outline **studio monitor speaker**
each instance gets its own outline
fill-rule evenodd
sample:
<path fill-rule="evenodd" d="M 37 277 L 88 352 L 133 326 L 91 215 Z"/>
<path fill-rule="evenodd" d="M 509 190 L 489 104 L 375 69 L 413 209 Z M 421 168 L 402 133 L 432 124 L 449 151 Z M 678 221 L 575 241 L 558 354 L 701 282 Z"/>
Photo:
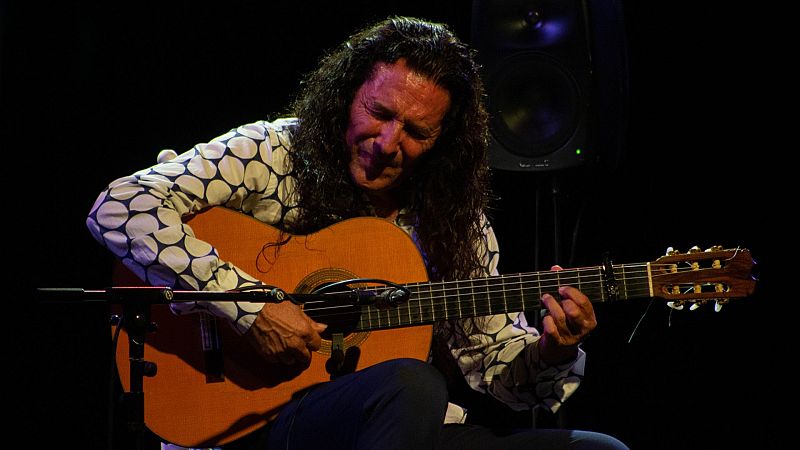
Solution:
<path fill-rule="evenodd" d="M 627 83 L 621 10 L 617 0 L 473 0 L 471 44 L 477 51 L 476 59 L 481 64 L 488 98 L 491 137 L 489 151 L 490 163 L 493 168 L 517 171 L 546 171 L 563 169 L 581 165 L 598 157 L 603 145 L 598 145 L 598 107 L 615 96 L 625 95 Z M 606 112 L 613 116 L 623 113 L 621 103 L 615 103 Z M 622 123 L 623 117 L 605 117 L 615 128 Z M 598 92 L 598 88 L 609 89 L 616 92 Z M 614 76 L 608 77 L 609 63 Z M 610 82 L 610 86 L 601 86 L 600 82 Z M 619 97 L 611 102 L 622 102 Z"/>

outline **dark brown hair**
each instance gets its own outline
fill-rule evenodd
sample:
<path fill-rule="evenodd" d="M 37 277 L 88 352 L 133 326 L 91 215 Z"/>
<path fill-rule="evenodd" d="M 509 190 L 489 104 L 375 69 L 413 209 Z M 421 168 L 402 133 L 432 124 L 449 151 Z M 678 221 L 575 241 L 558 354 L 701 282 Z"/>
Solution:
<path fill-rule="evenodd" d="M 357 90 L 371 75 L 377 62 L 393 63 L 402 58 L 412 70 L 438 84 L 450 93 L 451 106 L 443 122 L 442 132 L 431 150 L 424 155 L 403 188 L 407 193 L 406 204 L 418 217 L 417 231 L 428 262 L 430 278 L 437 280 L 466 278 L 474 275 L 482 266 L 474 245 L 481 239 L 480 217 L 487 206 L 489 195 L 488 171 L 486 150 L 488 133 L 483 86 L 471 50 L 444 25 L 406 17 L 392 17 L 359 31 L 322 59 L 318 68 L 304 79 L 291 111 L 300 121 L 293 138 L 293 166 L 298 179 L 297 191 L 301 211 L 292 231 L 296 233 L 312 232 L 345 218 L 363 215 L 367 209 L 363 195 L 350 179 L 348 168 L 350 154 L 344 144 L 351 103 Z"/>

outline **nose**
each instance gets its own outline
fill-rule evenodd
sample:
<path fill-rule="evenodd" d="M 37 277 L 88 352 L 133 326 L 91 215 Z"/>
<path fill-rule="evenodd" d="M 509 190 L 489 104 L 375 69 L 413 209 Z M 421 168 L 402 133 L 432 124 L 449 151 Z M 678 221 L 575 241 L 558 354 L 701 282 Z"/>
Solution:
<path fill-rule="evenodd" d="M 403 131 L 402 128 L 402 124 L 396 120 L 392 120 L 382 123 L 379 133 L 374 142 L 377 149 L 384 155 L 391 155 L 398 152 Z"/>

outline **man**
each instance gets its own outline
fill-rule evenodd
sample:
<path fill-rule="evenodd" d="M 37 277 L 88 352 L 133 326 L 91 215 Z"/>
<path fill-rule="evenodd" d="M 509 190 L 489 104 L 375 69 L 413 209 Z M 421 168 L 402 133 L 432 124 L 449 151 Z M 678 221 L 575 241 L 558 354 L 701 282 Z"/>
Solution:
<path fill-rule="evenodd" d="M 256 277 L 219 258 L 212 246 L 196 239 L 180 218 L 211 206 L 225 205 L 292 234 L 308 234 L 350 217 L 373 216 L 392 222 L 411 236 L 424 259 L 431 280 L 455 280 L 497 273 L 498 247 L 484 211 L 488 203 L 487 117 L 483 104 L 483 88 L 470 50 L 443 25 L 396 16 L 360 31 L 322 60 L 318 69 L 307 78 L 288 118 L 242 126 L 182 155 L 111 183 L 93 206 L 87 223 L 95 238 L 122 259 L 123 263 L 149 284 L 203 290 L 229 290 L 261 284 Z M 463 422 L 463 410 L 449 405 L 443 374 L 426 363 L 408 358 L 384 362 L 313 388 L 284 407 L 262 435 L 275 448 L 626 448 L 622 443 L 602 434 L 564 430 L 527 430 L 503 437 L 485 428 L 444 422 Z M 559 300 L 548 294 L 541 300 L 550 313 L 543 320 L 543 334 L 528 326 L 522 313 L 511 313 L 436 324 L 434 362 L 437 367 L 453 367 L 472 388 L 519 410 L 541 405 L 555 411 L 578 386 L 585 357 L 578 344 L 597 325 L 590 301 L 579 290 L 562 285 Z M 269 363 L 304 369 L 320 345 L 325 324 L 312 320 L 298 305 L 286 302 L 261 304 L 209 302 L 173 306 L 177 314 L 202 310 L 227 319 Z"/>

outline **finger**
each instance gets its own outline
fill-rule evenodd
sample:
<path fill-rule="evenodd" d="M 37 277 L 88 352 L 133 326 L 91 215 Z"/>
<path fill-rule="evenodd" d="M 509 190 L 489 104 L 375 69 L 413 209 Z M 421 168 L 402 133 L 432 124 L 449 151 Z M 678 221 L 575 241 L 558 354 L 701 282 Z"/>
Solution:
<path fill-rule="evenodd" d="M 560 336 L 557 325 L 555 323 L 554 319 L 549 315 L 542 318 L 542 330 L 544 335 L 549 336 L 553 338 L 557 341 L 559 340 Z"/>
<path fill-rule="evenodd" d="M 311 359 L 311 353 L 309 349 L 305 347 L 293 347 L 289 349 L 288 353 L 293 361 L 293 364 L 307 364 Z"/>
<path fill-rule="evenodd" d="M 295 363 L 295 359 L 293 355 L 291 353 L 287 352 L 282 352 L 278 354 L 277 355 L 277 359 L 283 364 L 288 365 L 292 365 Z"/>
<path fill-rule="evenodd" d="M 585 316 L 594 318 L 594 310 L 591 300 L 579 290 L 570 286 L 563 286 L 559 288 L 559 294 L 563 300 L 561 306 L 569 317 Z"/>
<path fill-rule="evenodd" d="M 564 268 L 559 265 L 553 265 L 550 270 L 553 271 L 559 271 L 564 270 L 562 269 Z"/>
<path fill-rule="evenodd" d="M 559 295 L 564 299 L 569 299 L 573 301 L 577 304 L 581 306 L 587 305 L 591 306 L 591 302 L 588 297 L 579 290 L 571 286 L 560 286 L 558 289 Z"/>
<path fill-rule="evenodd" d="M 580 290 L 567 286 L 558 289 L 564 300 L 559 303 L 566 316 L 566 325 L 573 334 L 577 336 L 583 336 L 587 334 L 597 326 L 596 319 L 591 301 Z"/>
<path fill-rule="evenodd" d="M 305 344 L 306 348 L 312 351 L 318 350 L 321 346 L 321 338 L 320 333 L 326 329 L 328 325 L 315 322 L 309 318 L 308 320 L 310 327 L 307 334 L 304 335 Z"/>
<path fill-rule="evenodd" d="M 546 321 L 547 317 L 554 327 L 551 329 L 545 328 L 544 331 L 554 337 L 558 342 L 571 343 L 576 340 L 578 340 L 593 329 L 596 324 L 593 314 L 587 314 L 577 305 L 570 299 L 564 300 L 559 302 L 549 294 L 545 294 L 542 299 L 543 302 L 551 313 L 543 319 L 543 327 L 547 325 Z"/>
<path fill-rule="evenodd" d="M 542 297 L 542 301 L 549 313 L 549 317 L 553 320 L 555 325 L 561 330 L 566 330 L 566 319 L 564 311 L 558 301 L 550 294 L 544 294 Z"/>
<path fill-rule="evenodd" d="M 310 351 L 316 351 L 320 349 L 321 345 L 321 336 L 315 332 L 310 335 L 310 339 L 305 342 L 305 348 Z"/>
<path fill-rule="evenodd" d="M 560 302 L 560 306 L 564 312 L 567 321 L 576 320 L 580 320 L 584 318 L 593 314 L 592 310 L 587 308 L 576 301 L 567 297 L 568 298 L 562 298 Z"/>

